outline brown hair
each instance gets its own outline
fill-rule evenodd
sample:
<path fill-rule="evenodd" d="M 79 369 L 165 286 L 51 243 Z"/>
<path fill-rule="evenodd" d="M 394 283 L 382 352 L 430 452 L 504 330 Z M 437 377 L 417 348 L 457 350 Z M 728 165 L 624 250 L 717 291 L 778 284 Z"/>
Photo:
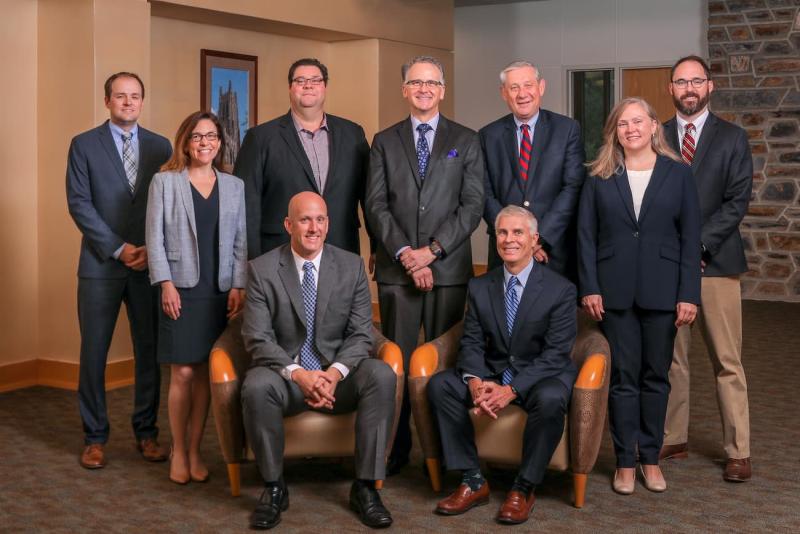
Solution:
<path fill-rule="evenodd" d="M 144 85 L 141 79 L 137 74 L 130 72 L 123 72 L 125 71 L 113 74 L 105 81 L 104 86 L 104 92 L 106 100 L 110 99 L 111 95 L 112 85 L 114 81 L 118 78 L 131 78 L 136 80 L 139 84 L 141 88 L 141 97 L 143 101 L 145 94 L 145 90 Z"/>
<path fill-rule="evenodd" d="M 691 61 L 698 63 L 703 69 L 705 74 L 706 78 L 710 80 L 712 78 L 710 69 L 707 63 L 703 58 L 696 55 L 690 55 L 679 58 L 671 68 L 670 73 L 670 80 L 671 82 L 674 75 L 675 69 L 683 63 Z"/>
<path fill-rule="evenodd" d="M 188 152 L 188 147 L 193 130 L 201 120 L 209 120 L 215 124 L 219 138 L 219 151 L 213 163 L 215 167 L 220 168 L 226 141 L 221 125 L 220 121 L 214 113 L 207 111 L 198 111 L 189 115 L 180 125 L 175 136 L 173 153 L 169 160 L 161 166 L 160 171 L 181 171 L 187 168 L 190 160 Z"/>

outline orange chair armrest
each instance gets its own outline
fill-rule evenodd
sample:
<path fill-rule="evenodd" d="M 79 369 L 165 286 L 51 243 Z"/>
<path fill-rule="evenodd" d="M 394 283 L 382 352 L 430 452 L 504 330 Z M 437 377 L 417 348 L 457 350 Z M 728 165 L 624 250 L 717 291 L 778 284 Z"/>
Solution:
<path fill-rule="evenodd" d="M 578 376 L 575 383 L 575 388 L 588 389 L 600 389 L 603 385 L 604 378 L 606 369 L 607 359 L 606 355 L 598 352 L 587 357 L 579 372 Z"/>
<path fill-rule="evenodd" d="M 439 352 L 436 346 L 431 343 L 425 343 L 417 348 L 412 354 L 410 365 L 409 375 L 411 378 L 422 377 L 429 377 L 437 372 L 439 361 Z"/>
<path fill-rule="evenodd" d="M 398 377 L 404 374 L 403 360 L 402 353 L 399 347 L 396 343 L 390 341 L 386 341 L 379 346 L 377 357 L 389 365 Z"/>
<path fill-rule="evenodd" d="M 211 352 L 209 360 L 209 371 L 211 383 L 228 383 L 238 380 L 238 378 L 232 359 L 226 350 L 218 348 L 214 348 Z"/>

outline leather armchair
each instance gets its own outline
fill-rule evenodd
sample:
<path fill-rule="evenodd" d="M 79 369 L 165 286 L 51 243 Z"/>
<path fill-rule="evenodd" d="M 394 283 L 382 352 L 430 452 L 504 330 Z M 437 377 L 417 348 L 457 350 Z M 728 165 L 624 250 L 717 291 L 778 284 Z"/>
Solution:
<path fill-rule="evenodd" d="M 575 497 L 574 505 L 580 509 L 584 503 L 587 478 L 597 459 L 606 417 L 610 366 L 610 351 L 608 343 L 594 322 L 580 310 L 578 316 L 579 325 L 577 338 L 571 356 L 579 372 L 574 387 L 564 432 L 548 468 L 562 471 L 572 468 Z M 441 449 L 439 436 L 426 393 L 426 387 L 431 376 L 445 369 L 455 367 L 463 326 L 460 322 L 440 337 L 417 348 L 411 356 L 409 375 L 409 393 L 413 415 L 434 491 L 441 491 L 440 463 Z M 527 414 L 517 405 L 510 405 L 500 413 L 497 420 L 471 415 L 475 430 L 475 438 L 480 460 L 507 465 L 519 465 L 522 455 L 522 436 Z"/>
<path fill-rule="evenodd" d="M 219 441 L 223 457 L 227 467 L 231 493 L 234 497 L 240 495 L 240 464 L 245 454 L 245 437 L 240 396 L 242 382 L 252 359 L 245 349 L 241 333 L 241 317 L 231 322 L 212 348 L 210 359 L 211 402 Z M 355 449 L 355 413 L 333 415 L 312 411 L 307 411 L 285 419 L 285 458 L 324 457 L 352 457 Z M 390 444 L 393 442 L 399 416 L 405 378 L 401 351 L 396 344 L 388 340 L 373 328 L 375 339 L 372 356 L 379 358 L 391 366 L 397 376 L 397 385 L 395 395 L 396 409 Z M 375 483 L 380 488 L 382 480 Z"/>

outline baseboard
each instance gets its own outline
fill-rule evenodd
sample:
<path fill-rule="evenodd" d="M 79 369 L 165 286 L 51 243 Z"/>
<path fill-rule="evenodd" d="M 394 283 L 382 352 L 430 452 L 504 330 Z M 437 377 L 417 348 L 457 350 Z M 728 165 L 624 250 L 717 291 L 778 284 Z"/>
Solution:
<path fill-rule="evenodd" d="M 22 362 L 0 366 L 0 392 L 4 392 L 39 385 L 76 391 L 78 386 L 79 367 L 77 363 L 64 362 L 41 359 L 35 359 Z M 129 359 L 112 362 L 106 365 L 106 389 L 110 390 L 134 384 L 134 359 Z"/>

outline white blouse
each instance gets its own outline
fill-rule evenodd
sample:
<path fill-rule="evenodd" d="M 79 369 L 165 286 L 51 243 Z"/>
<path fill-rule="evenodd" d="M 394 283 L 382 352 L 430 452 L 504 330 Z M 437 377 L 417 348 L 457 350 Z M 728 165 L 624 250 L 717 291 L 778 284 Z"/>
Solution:
<path fill-rule="evenodd" d="M 641 171 L 637 171 L 628 169 L 627 172 L 630 188 L 632 193 L 634 210 L 638 221 L 641 206 L 644 194 L 651 178 L 653 168 Z"/>

